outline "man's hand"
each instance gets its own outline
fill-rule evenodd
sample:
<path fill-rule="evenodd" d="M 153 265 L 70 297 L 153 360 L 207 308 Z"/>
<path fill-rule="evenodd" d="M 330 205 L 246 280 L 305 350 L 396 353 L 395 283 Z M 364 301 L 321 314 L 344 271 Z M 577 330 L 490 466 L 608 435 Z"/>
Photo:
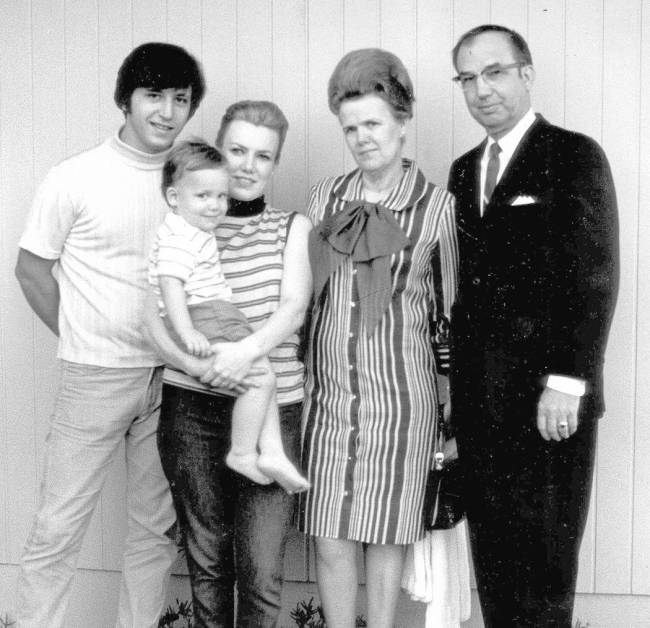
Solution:
<path fill-rule="evenodd" d="M 568 438 L 577 431 L 578 423 L 578 413 L 581 397 L 561 392 L 547 387 L 541 394 L 537 408 L 537 427 L 542 437 L 547 441 L 551 440 L 560 441 Z"/>

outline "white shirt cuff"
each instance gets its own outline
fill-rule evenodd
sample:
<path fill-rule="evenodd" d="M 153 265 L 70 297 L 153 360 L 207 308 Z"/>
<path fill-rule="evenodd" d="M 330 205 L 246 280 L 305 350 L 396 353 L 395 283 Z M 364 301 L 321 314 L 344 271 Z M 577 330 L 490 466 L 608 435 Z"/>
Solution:
<path fill-rule="evenodd" d="M 581 397 L 586 393 L 586 382 L 582 379 L 558 375 L 549 375 L 546 386 L 550 388 L 568 394 Z"/>

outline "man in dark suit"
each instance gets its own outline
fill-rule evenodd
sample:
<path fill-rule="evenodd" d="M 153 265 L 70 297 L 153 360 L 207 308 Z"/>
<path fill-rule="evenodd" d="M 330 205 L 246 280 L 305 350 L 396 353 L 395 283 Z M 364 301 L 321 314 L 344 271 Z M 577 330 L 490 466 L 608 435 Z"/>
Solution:
<path fill-rule="evenodd" d="M 459 453 L 467 478 L 468 515 L 478 590 L 486 626 L 496 628 L 532 626 L 560 628 L 571 626 L 579 549 L 589 505 L 598 419 L 604 411 L 602 379 L 604 352 L 617 292 L 618 262 L 616 199 L 610 169 L 601 148 L 588 137 L 553 126 L 531 110 L 530 92 L 535 76 L 528 44 L 516 33 L 501 26 L 484 25 L 463 35 L 454 49 L 453 60 L 469 112 L 487 131 L 487 140 L 455 161 L 450 171 L 449 189 L 456 197 L 460 260 L 459 292 L 452 317 L 452 416 L 456 427 Z"/>

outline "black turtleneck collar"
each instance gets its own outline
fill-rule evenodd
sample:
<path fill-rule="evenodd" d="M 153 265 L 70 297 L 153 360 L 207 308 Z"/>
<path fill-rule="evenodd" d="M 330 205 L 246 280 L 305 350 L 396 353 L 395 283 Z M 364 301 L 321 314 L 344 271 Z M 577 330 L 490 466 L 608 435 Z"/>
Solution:
<path fill-rule="evenodd" d="M 245 217 L 254 216 L 262 213 L 265 207 L 264 195 L 249 201 L 245 201 L 229 198 L 227 215 L 235 217 Z"/>

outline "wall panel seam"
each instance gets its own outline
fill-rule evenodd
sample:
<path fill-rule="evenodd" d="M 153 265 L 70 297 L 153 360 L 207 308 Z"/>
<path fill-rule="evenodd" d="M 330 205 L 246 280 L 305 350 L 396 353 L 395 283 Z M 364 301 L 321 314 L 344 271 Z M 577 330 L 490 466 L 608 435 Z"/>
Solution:
<path fill-rule="evenodd" d="M 639 140 L 637 150 L 637 161 L 636 220 L 637 228 L 636 232 L 635 261 L 635 281 L 637 296 L 636 302 L 634 327 L 635 331 L 634 354 L 634 389 L 635 393 L 632 402 L 632 437 L 633 447 L 637 442 L 637 418 L 639 382 L 639 374 L 637 366 L 639 362 L 639 348 L 638 344 L 640 318 L 639 314 L 640 300 L 639 296 L 640 290 L 640 276 L 639 253 L 641 245 L 641 218 L 642 154 L 642 148 L 641 119 L 643 115 L 644 95 L 643 88 L 643 52 L 644 48 L 643 13 L 647 6 L 647 2 L 641 2 L 639 25 L 639 73 L 638 77 L 639 93 Z M 629 590 L 633 595 L 634 589 L 634 577 L 636 534 L 636 519 L 634 515 L 636 500 L 636 448 L 632 458 L 632 508 L 631 529 L 631 543 L 629 548 L 630 572 Z"/>

